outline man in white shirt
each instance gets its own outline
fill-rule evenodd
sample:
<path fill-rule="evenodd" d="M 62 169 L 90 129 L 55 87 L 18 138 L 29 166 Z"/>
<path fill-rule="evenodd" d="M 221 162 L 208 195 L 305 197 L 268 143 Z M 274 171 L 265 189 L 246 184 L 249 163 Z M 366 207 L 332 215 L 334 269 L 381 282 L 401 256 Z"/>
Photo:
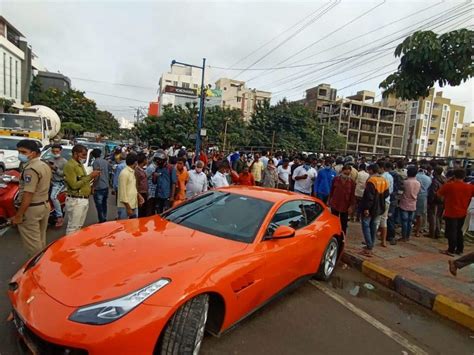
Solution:
<path fill-rule="evenodd" d="M 289 165 L 289 161 L 288 159 L 284 159 L 282 165 L 278 166 L 277 170 L 279 182 L 278 180 L 278 188 L 286 190 L 290 189 L 289 188 L 289 179 L 291 172 L 291 168 Z"/>
<path fill-rule="evenodd" d="M 226 172 L 230 172 L 230 166 L 228 160 L 223 160 L 225 161 L 222 161 L 219 167 L 217 172 L 215 174 L 211 179 L 212 185 L 215 188 L 217 188 L 229 186 L 229 183 L 227 179 Z"/>
<path fill-rule="evenodd" d="M 196 166 L 194 170 L 189 171 L 189 178 L 188 182 L 186 186 L 186 198 L 188 199 L 208 190 L 208 182 L 206 174 L 203 171 L 204 163 L 201 161 L 197 161 Z"/>
<path fill-rule="evenodd" d="M 315 169 L 310 166 L 310 160 L 306 157 L 304 165 L 297 167 L 294 171 L 292 176 L 295 181 L 294 190 L 296 192 L 308 195 L 311 195 L 313 182 L 316 177 L 317 173 Z"/>

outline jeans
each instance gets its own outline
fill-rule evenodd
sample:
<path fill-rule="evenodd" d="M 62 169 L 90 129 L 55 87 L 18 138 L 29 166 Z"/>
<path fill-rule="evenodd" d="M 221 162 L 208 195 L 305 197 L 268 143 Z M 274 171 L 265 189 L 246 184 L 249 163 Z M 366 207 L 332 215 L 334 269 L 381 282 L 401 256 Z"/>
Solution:
<path fill-rule="evenodd" d="M 326 204 L 327 204 L 328 199 L 329 195 L 324 195 L 319 193 L 315 194 L 317 195 L 317 199 L 318 198 Z"/>
<path fill-rule="evenodd" d="M 143 198 L 145 202 L 139 207 L 138 212 L 138 216 L 140 217 L 144 217 L 148 216 L 147 211 L 147 206 L 146 202 L 148 199 L 148 193 L 140 193 L 140 194 Z"/>
<path fill-rule="evenodd" d="M 413 221 L 415 215 L 415 211 L 406 211 L 402 209 L 400 209 L 401 216 L 402 238 L 405 239 L 409 239 L 411 233 Z"/>
<path fill-rule="evenodd" d="M 58 218 L 62 218 L 63 216 L 61 205 L 57 197 L 59 193 L 63 190 L 65 186 L 63 182 L 52 182 L 50 197 L 54 207 L 55 216 Z"/>
<path fill-rule="evenodd" d="M 448 240 L 448 252 L 453 253 L 462 253 L 464 248 L 464 244 L 463 237 L 462 227 L 464 223 L 465 217 L 459 218 L 451 218 L 445 217 L 446 226 L 445 227 L 445 234 Z"/>
<path fill-rule="evenodd" d="M 107 208 L 108 192 L 108 188 L 105 189 L 95 190 L 93 196 L 97 211 L 99 223 L 102 223 L 107 221 Z"/>
<path fill-rule="evenodd" d="M 117 208 L 118 218 L 120 220 L 137 218 L 138 214 L 138 208 L 133 209 L 133 214 L 130 216 L 128 216 L 127 211 L 128 210 L 124 207 L 119 207 Z"/>
<path fill-rule="evenodd" d="M 156 198 L 155 203 L 156 201 L 156 213 L 159 214 L 160 214 L 165 211 L 171 207 L 171 204 L 169 199 L 160 198 Z"/>
<path fill-rule="evenodd" d="M 388 213 L 387 226 L 387 241 L 393 241 L 395 238 L 395 229 L 397 214 L 398 207 L 396 207 L 396 203 L 391 201 Z"/>
<path fill-rule="evenodd" d="M 361 222 L 362 230 L 367 248 L 367 249 L 372 250 L 375 244 L 376 234 L 379 227 L 381 216 L 377 216 L 375 217 L 370 216 L 368 217 L 362 217 Z"/>
<path fill-rule="evenodd" d="M 342 229 L 345 234 L 347 233 L 348 217 L 348 212 L 340 212 L 335 210 L 331 208 L 331 213 L 334 215 L 339 217 L 340 218 L 341 226 Z"/>

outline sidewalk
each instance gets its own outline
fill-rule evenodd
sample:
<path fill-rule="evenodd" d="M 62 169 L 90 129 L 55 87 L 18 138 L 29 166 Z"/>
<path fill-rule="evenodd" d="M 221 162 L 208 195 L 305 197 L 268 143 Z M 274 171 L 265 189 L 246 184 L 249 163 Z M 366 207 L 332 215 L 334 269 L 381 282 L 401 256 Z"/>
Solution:
<path fill-rule="evenodd" d="M 448 260 L 454 259 L 438 251 L 447 249 L 447 239 L 443 238 L 435 240 L 424 237 L 418 238 L 412 237 L 409 242 L 400 242 L 396 245 L 388 244 L 386 248 L 380 246 L 380 241 L 377 241 L 373 257 L 366 257 L 359 254 L 363 246 L 363 238 L 360 223 L 350 222 L 346 242 L 345 253 L 342 260 L 346 263 L 358 269 L 370 277 L 390 288 L 424 306 L 456 322 L 474 330 L 474 265 L 468 266 L 458 272 L 456 278 L 450 274 L 448 268 Z M 466 242 L 464 252 L 466 254 L 474 251 L 474 243 Z"/>

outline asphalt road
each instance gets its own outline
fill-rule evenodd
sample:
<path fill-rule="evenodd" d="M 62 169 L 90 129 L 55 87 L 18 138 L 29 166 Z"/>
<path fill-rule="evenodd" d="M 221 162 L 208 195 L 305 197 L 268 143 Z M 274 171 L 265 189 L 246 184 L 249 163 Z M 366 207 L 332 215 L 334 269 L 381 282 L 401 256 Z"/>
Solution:
<path fill-rule="evenodd" d="M 441 354 L 474 354 L 474 334 L 459 326 L 442 318 L 387 289 L 373 282 L 357 271 L 340 265 L 330 282 L 324 283 L 309 282 L 298 289 L 274 301 L 242 322 L 229 332 L 219 338 L 205 336 L 200 354 L 368 354 L 408 354 L 412 353 Z M 5 293 L 9 279 L 26 259 L 17 231 L 11 228 L 0 240 L 0 328 L 0 355 L 17 355 L 16 334 L 12 324 L 6 320 L 10 307 Z M 48 242 L 61 237 L 65 228 L 59 230 L 48 230 Z M 98 219 L 92 202 L 87 219 L 87 224 L 95 223 Z M 112 205 L 109 217 L 115 216 L 115 210 Z M 372 291 L 366 283 L 375 287 Z"/>

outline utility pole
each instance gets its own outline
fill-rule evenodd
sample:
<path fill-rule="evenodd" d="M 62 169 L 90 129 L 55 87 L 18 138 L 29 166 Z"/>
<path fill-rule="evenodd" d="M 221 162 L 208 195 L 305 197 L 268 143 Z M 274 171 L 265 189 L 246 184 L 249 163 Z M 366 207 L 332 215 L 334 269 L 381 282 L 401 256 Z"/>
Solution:
<path fill-rule="evenodd" d="M 273 154 L 274 145 L 275 137 L 275 131 L 273 131 L 272 140 L 271 151 L 272 156 Z"/>
<path fill-rule="evenodd" d="M 321 146 L 320 148 L 322 152 L 324 149 L 324 138 L 325 126 L 323 123 L 321 134 Z"/>
<path fill-rule="evenodd" d="M 172 66 L 176 64 L 184 66 L 197 68 L 202 70 L 201 87 L 200 106 L 198 118 L 197 122 L 196 145 L 196 150 L 195 157 L 196 161 L 199 159 L 201 147 L 201 131 L 203 123 L 203 116 L 205 108 L 205 101 L 206 93 L 204 80 L 205 76 L 205 68 L 206 58 L 203 58 L 203 62 L 202 66 L 198 66 L 185 63 L 179 62 L 175 60 L 172 60 L 171 65 Z"/>

